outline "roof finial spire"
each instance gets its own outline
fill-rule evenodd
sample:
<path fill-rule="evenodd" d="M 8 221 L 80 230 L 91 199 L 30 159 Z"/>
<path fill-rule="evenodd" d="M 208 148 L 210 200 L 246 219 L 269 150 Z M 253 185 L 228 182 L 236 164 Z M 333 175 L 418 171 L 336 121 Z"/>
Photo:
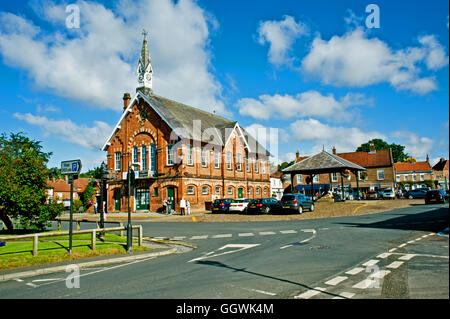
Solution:
<path fill-rule="evenodd" d="M 141 34 L 144 36 L 144 40 L 146 40 L 148 33 L 145 29 L 143 29 Z"/>
<path fill-rule="evenodd" d="M 139 87 L 135 90 L 143 92 L 146 96 L 152 94 L 153 89 L 152 88 L 152 79 L 153 73 L 149 51 L 148 46 L 147 37 L 148 33 L 144 28 L 141 33 L 144 37 L 137 71 Z"/>

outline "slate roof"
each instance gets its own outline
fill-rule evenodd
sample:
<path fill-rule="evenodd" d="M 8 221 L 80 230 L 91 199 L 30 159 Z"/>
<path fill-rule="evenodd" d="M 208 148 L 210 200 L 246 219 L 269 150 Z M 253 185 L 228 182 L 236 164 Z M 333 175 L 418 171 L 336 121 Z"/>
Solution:
<path fill-rule="evenodd" d="M 289 172 L 301 174 L 315 174 L 336 172 L 340 172 L 346 169 L 360 171 L 365 171 L 365 168 L 333 154 L 331 154 L 323 150 L 323 151 L 313 156 L 304 159 L 284 169 L 283 172 L 289 173 Z"/>
<path fill-rule="evenodd" d="M 432 168 L 432 169 L 436 171 L 449 170 L 449 161 L 444 159 L 445 158 L 441 158 L 438 163 L 435 164 Z"/>
<path fill-rule="evenodd" d="M 270 154 L 260 143 L 235 121 L 230 120 L 209 112 L 204 111 L 194 107 L 183 104 L 155 94 L 145 94 L 140 90 L 138 90 L 113 131 L 101 150 L 106 150 L 108 145 L 121 123 L 133 106 L 134 102 L 141 97 L 155 110 L 176 134 L 182 138 L 204 142 L 218 145 L 225 146 L 230 136 L 235 128 L 244 139 L 251 153 L 263 154 L 269 156 Z"/>

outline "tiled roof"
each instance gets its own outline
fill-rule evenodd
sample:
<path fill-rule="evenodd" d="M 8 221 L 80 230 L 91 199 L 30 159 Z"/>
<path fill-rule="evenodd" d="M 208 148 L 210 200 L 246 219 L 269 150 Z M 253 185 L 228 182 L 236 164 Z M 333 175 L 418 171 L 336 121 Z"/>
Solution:
<path fill-rule="evenodd" d="M 449 170 L 449 160 L 445 160 L 444 158 L 441 158 L 439 162 L 433 166 L 433 170 L 440 171 L 445 170 Z"/>
<path fill-rule="evenodd" d="M 284 169 L 283 172 L 291 172 L 303 174 L 314 173 L 325 173 L 334 172 L 346 169 L 362 171 L 366 169 L 352 162 L 330 153 L 323 151 L 315 155 L 304 159 L 294 164 L 289 167 Z"/>
<path fill-rule="evenodd" d="M 391 166 L 390 150 L 389 149 L 385 150 L 378 150 L 372 153 L 370 152 L 360 152 L 342 153 L 336 154 L 340 157 L 366 168 L 375 167 Z"/>
<path fill-rule="evenodd" d="M 432 169 L 429 163 L 425 161 L 421 162 L 412 162 L 414 163 L 406 162 L 399 162 L 394 164 L 397 173 L 402 172 L 425 171 L 431 171 Z"/>
<path fill-rule="evenodd" d="M 49 188 L 53 188 L 54 192 L 69 192 L 70 194 L 70 184 L 69 184 L 63 179 L 58 179 L 54 181 L 47 180 L 47 184 Z M 74 192 L 83 192 L 85 188 L 89 183 L 89 179 L 87 178 L 79 178 L 74 181 Z"/>

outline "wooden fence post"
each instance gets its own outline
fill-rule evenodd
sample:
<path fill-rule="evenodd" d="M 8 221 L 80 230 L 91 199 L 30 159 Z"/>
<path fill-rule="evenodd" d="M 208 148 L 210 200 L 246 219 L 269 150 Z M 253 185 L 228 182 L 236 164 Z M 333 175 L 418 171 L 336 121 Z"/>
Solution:
<path fill-rule="evenodd" d="M 122 229 L 120 232 L 120 236 L 123 237 L 124 235 L 123 231 L 124 232 Z M 120 221 L 119 227 L 123 227 L 123 223 L 121 222 Z"/>
<path fill-rule="evenodd" d="M 96 231 L 97 230 L 93 229 L 91 235 L 91 249 L 94 250 L 96 249 Z"/>

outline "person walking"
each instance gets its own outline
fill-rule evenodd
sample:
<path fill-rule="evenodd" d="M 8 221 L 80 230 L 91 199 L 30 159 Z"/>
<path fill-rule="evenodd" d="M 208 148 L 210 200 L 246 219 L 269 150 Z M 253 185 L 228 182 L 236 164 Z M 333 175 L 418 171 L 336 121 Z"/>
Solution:
<path fill-rule="evenodd" d="M 190 203 L 187 199 L 186 201 L 186 209 L 187 215 L 190 215 Z"/>
<path fill-rule="evenodd" d="M 167 201 L 165 198 L 163 201 L 163 205 L 164 211 L 167 215 L 169 214 Z"/>
<path fill-rule="evenodd" d="M 167 214 L 170 215 L 171 215 L 172 211 L 172 202 L 170 198 L 167 200 Z"/>
<path fill-rule="evenodd" d="M 185 215 L 186 211 L 185 212 L 186 208 L 186 202 L 184 198 L 182 198 L 180 202 L 181 215 Z"/>

